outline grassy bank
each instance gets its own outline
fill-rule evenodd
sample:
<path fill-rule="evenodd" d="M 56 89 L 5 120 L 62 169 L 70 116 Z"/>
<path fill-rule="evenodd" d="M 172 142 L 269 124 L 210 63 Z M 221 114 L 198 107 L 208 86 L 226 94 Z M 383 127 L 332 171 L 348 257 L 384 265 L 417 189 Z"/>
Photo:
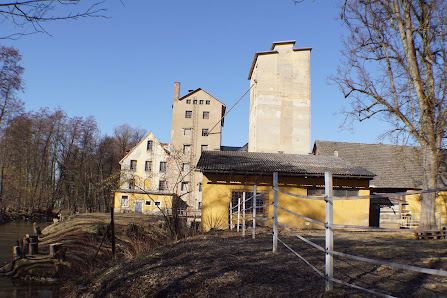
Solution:
<path fill-rule="evenodd" d="M 73 297 L 287 297 L 376 297 L 374 295 L 350 288 L 335 286 L 334 290 L 328 293 L 324 293 L 324 279 L 317 274 L 302 261 L 281 245 L 277 254 L 272 253 L 272 237 L 260 233 L 255 240 L 229 232 L 214 232 L 181 240 L 140 255 L 136 258 L 119 263 L 110 268 L 96 272 L 68 285 L 64 290 L 64 296 Z M 336 250 L 361 256 L 423 267 L 447 270 L 446 240 L 427 241 L 415 240 L 412 234 L 367 232 L 338 232 L 335 241 Z M 445 278 L 408 271 L 337 257 L 335 261 L 335 277 L 339 279 L 381 292 L 400 297 L 437 297 L 447 295 L 447 284 Z M 302 242 L 283 233 L 280 238 L 295 249 L 320 270 L 324 271 L 324 253 L 311 248 Z M 324 231 L 302 231 L 303 235 L 320 245 L 324 245 Z"/>
<path fill-rule="evenodd" d="M 39 238 L 39 254 L 35 256 L 28 256 L 2 268 L 3 273 L 16 278 L 40 280 L 44 278 L 51 281 L 55 278 L 64 280 L 78 277 L 95 270 L 113 265 L 110 223 L 110 214 L 98 213 L 85 213 L 70 216 L 59 222 L 46 227 Z M 164 222 L 161 217 L 138 214 L 116 214 L 115 219 L 115 239 L 116 247 L 115 262 L 132 258 L 140 254 L 154 249 L 171 242 L 171 235 L 162 227 Z M 48 259 L 49 246 L 54 243 L 62 243 L 66 254 L 55 259 Z"/>
<path fill-rule="evenodd" d="M 28 265 L 24 269 L 47 275 L 49 267 L 58 269 L 52 273 L 63 280 L 63 286 L 59 295 L 65 297 L 228 297 L 236 296 L 247 297 L 340 297 L 375 297 L 360 290 L 337 286 L 329 293 L 324 293 L 324 279 L 281 244 L 278 253 L 272 253 L 272 236 L 260 232 L 254 240 L 229 231 L 215 231 L 175 241 L 164 226 L 164 221 L 161 217 L 132 214 L 116 214 L 115 219 L 116 243 L 116 259 L 112 261 L 111 240 L 108 225 L 110 221 L 110 214 L 79 214 L 44 229 L 40 245 L 41 253 L 48 254 L 49 243 L 61 242 L 67 248 L 65 260 L 35 262 L 48 269 L 39 271 L 35 265 L 25 261 Z M 334 250 L 368 258 L 427 268 L 447 270 L 447 240 L 416 240 L 410 232 L 358 232 L 336 231 Z M 335 278 L 383 293 L 400 297 L 432 297 L 447 296 L 447 278 L 393 268 L 335 256 L 334 266 Z M 282 230 L 279 237 L 317 268 L 324 273 L 325 255 Z M 311 241 L 324 246 L 324 230 L 307 230 L 298 232 Z"/>

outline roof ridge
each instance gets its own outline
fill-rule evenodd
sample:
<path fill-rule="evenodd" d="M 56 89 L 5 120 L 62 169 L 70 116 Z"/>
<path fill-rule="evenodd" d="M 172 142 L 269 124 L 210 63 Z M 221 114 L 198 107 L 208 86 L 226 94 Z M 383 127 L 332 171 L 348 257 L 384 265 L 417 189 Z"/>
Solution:
<path fill-rule="evenodd" d="M 368 143 L 350 142 L 333 141 L 323 140 L 315 140 L 315 143 L 319 142 L 334 143 L 343 144 L 362 145 L 374 146 L 372 145 L 380 146 L 389 146 L 402 147 L 415 148 L 419 148 L 419 146 L 403 145 L 392 144 L 374 143 Z"/>

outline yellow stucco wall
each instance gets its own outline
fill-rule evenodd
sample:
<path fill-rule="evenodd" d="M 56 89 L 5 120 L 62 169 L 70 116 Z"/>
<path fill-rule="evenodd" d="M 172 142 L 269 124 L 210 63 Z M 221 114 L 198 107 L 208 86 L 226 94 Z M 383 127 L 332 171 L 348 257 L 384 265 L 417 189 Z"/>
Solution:
<path fill-rule="evenodd" d="M 160 208 L 164 209 L 172 207 L 172 195 L 158 194 L 147 194 L 141 193 L 119 192 L 115 192 L 114 204 L 114 208 L 115 212 L 135 212 L 135 202 L 140 201 L 142 204 L 142 213 L 157 213 Z M 121 200 L 123 195 L 128 197 L 128 206 L 121 206 Z M 160 202 L 160 205 L 157 207 L 154 202 Z M 146 205 L 146 201 L 150 201 L 150 205 Z"/>
<path fill-rule="evenodd" d="M 258 193 L 264 192 L 270 188 L 272 184 L 272 177 L 230 176 L 225 177 L 220 175 L 208 174 L 204 176 L 203 185 L 202 230 L 207 231 L 211 229 L 227 229 L 229 226 L 229 207 L 232 191 L 241 191 L 252 192 L 254 183 L 256 184 Z M 340 224 L 363 225 L 368 227 L 369 221 L 369 199 L 363 200 L 336 200 L 334 203 L 334 222 Z M 311 200 L 293 197 L 282 193 L 278 193 L 278 199 L 279 205 L 289 210 L 304 216 L 312 218 L 319 221 L 324 222 L 325 212 L 325 205 L 324 201 Z M 279 177 L 279 188 L 287 192 L 300 195 L 307 195 L 307 187 L 324 187 L 324 182 L 323 178 L 303 178 Z M 279 209 L 278 213 L 279 221 L 287 226 L 295 228 L 322 228 L 312 223 L 308 223 L 304 220 Z M 369 195 L 368 180 L 362 180 L 334 179 L 333 183 L 334 187 L 346 187 L 359 188 L 359 195 Z M 273 203 L 273 191 L 268 192 L 268 201 L 263 204 Z M 273 209 L 271 205 L 268 210 L 268 217 L 273 217 Z M 266 225 L 271 226 L 273 221 L 269 220 Z"/>
<path fill-rule="evenodd" d="M 435 210 L 435 214 L 438 226 L 443 226 L 447 225 L 447 210 L 446 206 L 447 202 L 447 192 L 440 192 L 436 200 Z M 409 210 L 415 221 L 418 222 L 420 219 L 421 205 L 420 199 L 421 195 L 409 195 L 404 197 L 408 204 L 408 206 L 406 206 L 406 210 Z"/>

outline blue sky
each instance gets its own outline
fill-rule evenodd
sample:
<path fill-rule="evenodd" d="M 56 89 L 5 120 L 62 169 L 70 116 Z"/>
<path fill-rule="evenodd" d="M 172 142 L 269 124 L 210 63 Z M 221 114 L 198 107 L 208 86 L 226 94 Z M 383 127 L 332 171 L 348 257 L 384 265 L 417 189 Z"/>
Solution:
<path fill-rule="evenodd" d="M 191 89 L 201 88 L 220 100 L 230 108 L 249 87 L 248 74 L 255 52 L 269 50 L 273 41 L 296 40 L 296 47 L 311 47 L 312 120 L 312 139 L 372 143 L 380 141 L 378 137 L 385 131 L 385 124 L 373 120 L 355 124 L 353 128 L 348 127 L 340 128 L 345 118 L 337 112 L 349 104 L 336 86 L 328 84 L 328 76 L 335 74 L 340 55 L 342 29 L 334 1 L 308 1 L 295 6 L 291 0 L 241 0 L 211 1 L 207 0 L 171 1 L 123 0 L 124 6 L 117 0 L 107 0 L 106 5 L 110 19 L 94 18 L 45 24 L 45 28 L 52 36 L 41 34 L 27 36 L 15 41 L 4 40 L 4 44 L 17 47 L 23 56 L 25 92 L 22 96 L 28 110 L 37 110 L 41 107 L 55 108 L 60 107 L 71 116 L 95 116 L 102 134 L 113 135 L 113 128 L 125 123 L 152 131 L 161 142 L 170 142 L 171 110 L 174 82 L 181 82 L 181 96 Z M 248 140 L 248 109 L 249 95 L 226 117 L 222 140 L 223 145 L 243 146 Z M 13 29 L 2 24 L 1 34 Z"/>

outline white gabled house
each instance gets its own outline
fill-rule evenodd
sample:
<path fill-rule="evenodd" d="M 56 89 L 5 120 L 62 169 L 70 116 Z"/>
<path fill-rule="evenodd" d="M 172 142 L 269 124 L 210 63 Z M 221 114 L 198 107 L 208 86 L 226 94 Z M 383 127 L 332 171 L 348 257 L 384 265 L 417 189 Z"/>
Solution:
<path fill-rule="evenodd" d="M 120 187 L 115 193 L 115 212 L 122 212 L 153 213 L 162 209 L 171 208 L 174 194 L 168 188 L 169 167 L 168 166 L 170 153 L 169 150 L 169 144 L 160 143 L 151 131 L 147 136 L 142 139 L 134 148 L 132 148 L 120 162 L 121 168 L 120 183 Z"/>

